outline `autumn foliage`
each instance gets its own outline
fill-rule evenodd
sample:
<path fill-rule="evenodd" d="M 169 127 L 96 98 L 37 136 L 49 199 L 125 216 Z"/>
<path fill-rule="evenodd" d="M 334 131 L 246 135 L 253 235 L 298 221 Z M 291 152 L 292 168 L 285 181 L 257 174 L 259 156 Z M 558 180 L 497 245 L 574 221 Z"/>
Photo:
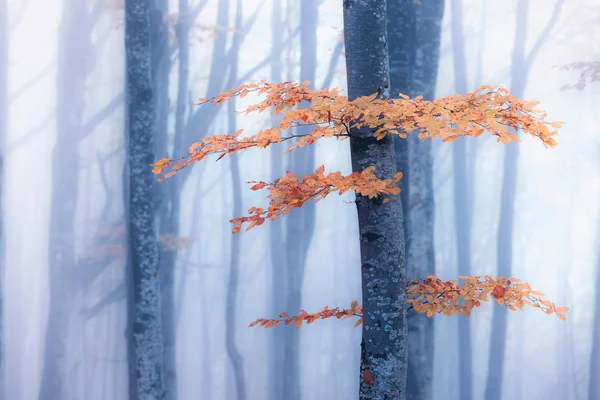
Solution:
<path fill-rule="evenodd" d="M 522 101 L 512 96 L 504 87 L 483 86 L 471 93 L 454 95 L 426 102 L 420 96 L 413 99 L 403 95 L 396 99 L 381 99 L 380 92 L 350 101 L 336 89 L 310 90 L 308 82 L 301 83 L 287 82 L 276 84 L 261 81 L 242 85 L 209 99 L 200 99 L 198 105 L 209 103 L 219 104 L 235 96 L 244 97 L 251 93 L 265 97 L 239 113 L 247 114 L 267 111 L 280 116 L 278 124 L 248 136 L 242 136 L 243 128 L 232 134 L 220 134 L 204 138 L 190 146 L 187 155 L 179 159 L 162 158 L 152 165 L 154 174 L 161 175 L 159 181 L 168 178 L 182 169 L 213 154 L 218 155 L 217 161 L 226 155 L 250 148 L 263 148 L 297 138 L 285 153 L 314 143 L 323 138 L 345 139 L 352 136 L 350 127 L 372 127 L 377 141 L 390 134 L 406 138 L 409 133 L 422 139 L 440 138 L 447 143 L 461 136 L 479 136 L 487 132 L 505 144 L 519 140 L 514 132 L 518 130 L 540 140 L 547 148 L 557 145 L 553 137 L 562 123 L 546 121 L 544 112 L 535 108 L 538 103 Z M 245 223 L 247 230 L 264 223 L 266 219 L 273 220 L 310 200 L 317 202 L 333 192 L 343 193 L 350 190 L 370 198 L 381 197 L 383 202 L 392 201 L 389 195 L 397 195 L 400 191 L 397 185 L 402 176 L 401 171 L 392 179 L 380 180 L 373 166 L 345 176 L 338 172 L 325 173 L 324 166 L 320 166 L 313 173 L 299 177 L 288 171 L 286 175 L 272 182 L 251 182 L 251 190 L 268 190 L 269 208 L 252 207 L 248 211 L 249 215 L 231 219 L 233 233 L 238 233 Z M 548 314 L 556 313 L 560 319 L 565 319 L 566 307 L 558 307 L 543 298 L 543 294 L 532 290 L 529 285 L 513 278 L 482 276 L 458 277 L 465 282 L 460 286 L 454 281 L 443 281 L 432 275 L 423 279 L 407 282 L 406 293 L 411 308 L 430 317 L 436 313 L 470 315 L 471 310 L 490 298 L 512 310 L 521 309 L 526 305 L 538 308 Z M 249 326 L 271 327 L 283 323 L 300 327 L 303 322 L 310 323 L 318 319 L 358 317 L 355 327 L 362 323 L 362 308 L 355 300 L 348 309 L 324 307 L 320 312 L 310 314 L 301 309 L 299 315 L 289 317 L 285 312 L 275 319 L 258 319 Z M 301 126 L 312 126 L 312 132 L 302 135 L 285 132 Z"/>

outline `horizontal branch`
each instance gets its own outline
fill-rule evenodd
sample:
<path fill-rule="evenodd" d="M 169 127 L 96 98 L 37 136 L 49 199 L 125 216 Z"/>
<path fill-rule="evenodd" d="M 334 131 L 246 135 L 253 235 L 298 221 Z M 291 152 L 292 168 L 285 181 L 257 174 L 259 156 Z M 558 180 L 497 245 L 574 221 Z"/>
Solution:
<path fill-rule="evenodd" d="M 558 307 L 553 303 L 543 299 L 544 294 L 532 290 L 528 283 L 521 283 L 519 279 L 514 278 L 506 279 L 502 277 L 494 278 L 487 276 L 476 276 L 458 277 L 466 282 L 462 286 L 457 284 L 454 280 L 443 281 L 434 276 L 429 276 L 423 279 L 409 281 L 406 287 L 408 308 L 412 307 L 417 313 L 423 313 L 430 317 L 437 313 L 448 315 L 462 314 L 469 317 L 472 309 L 480 306 L 482 301 L 489 301 L 488 295 L 494 299 L 498 304 L 514 311 L 528 305 L 534 308 L 538 308 L 547 314 L 556 314 L 559 319 L 566 320 L 565 314 L 569 309 L 565 307 Z M 334 317 L 338 319 L 345 319 L 351 317 L 358 317 L 355 327 L 362 323 L 362 307 L 354 300 L 348 309 L 335 308 L 331 309 L 326 306 L 319 312 L 310 314 L 301 309 L 299 315 L 289 317 L 286 313 L 279 314 L 279 318 L 271 319 L 261 318 L 252 322 L 248 327 L 259 326 L 270 328 L 282 323 L 291 324 L 298 328 L 305 322 L 309 324 L 319 319 L 326 319 Z"/>

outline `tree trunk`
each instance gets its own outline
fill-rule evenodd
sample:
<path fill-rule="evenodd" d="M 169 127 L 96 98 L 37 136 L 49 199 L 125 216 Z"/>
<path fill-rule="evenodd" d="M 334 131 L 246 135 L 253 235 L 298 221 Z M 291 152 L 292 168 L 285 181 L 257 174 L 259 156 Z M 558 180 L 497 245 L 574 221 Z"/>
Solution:
<path fill-rule="evenodd" d="M 154 161 L 155 109 L 152 78 L 152 64 L 150 44 L 150 18 L 151 0 L 125 0 L 125 41 L 126 57 L 128 149 L 127 153 L 129 186 L 125 189 L 128 236 L 128 269 L 130 281 L 129 312 L 129 339 L 130 399 L 143 400 L 165 399 L 164 387 L 162 323 L 161 318 L 161 295 L 158 245 L 155 228 L 154 211 L 155 204 L 154 178 L 148 165 Z"/>
<path fill-rule="evenodd" d="M 471 212 L 472 196 L 471 183 L 469 179 L 469 171 L 472 167 L 467 159 L 467 142 L 470 138 L 459 137 L 453 144 L 453 171 L 454 177 L 453 196 L 458 276 L 471 276 Z M 471 319 L 458 315 L 458 348 L 459 358 L 458 362 L 459 396 L 461 400 L 471 400 L 473 396 L 472 365 Z M 457 93 L 467 93 L 467 80 L 466 58 L 464 45 L 462 0 L 452 0 L 451 4 L 453 53 L 455 88 Z"/>
<path fill-rule="evenodd" d="M 504 162 L 501 188 L 500 213 L 497 234 L 497 276 L 512 276 L 514 211 L 516 195 L 519 143 L 509 143 L 504 150 Z M 493 400 L 498 400 L 502 398 L 507 322 L 507 309 L 495 307 L 493 311 L 488 362 L 488 372 L 485 393 L 486 399 Z M 525 90 L 528 66 L 525 54 L 525 44 L 527 40 L 527 25 L 529 0 L 518 0 L 516 8 L 516 28 L 511 67 L 511 94 L 517 98 L 521 98 Z"/>
<path fill-rule="evenodd" d="M 5 376 L 4 313 L 5 306 L 4 287 L 5 265 L 5 243 L 4 220 L 4 184 L 5 172 L 4 161 L 8 132 L 8 57 L 9 53 L 8 10 L 7 0 L 0 0 L 0 400 L 4 400 L 6 395 Z"/>
<path fill-rule="evenodd" d="M 302 289 L 307 256 L 314 230 L 315 220 L 315 204 L 307 201 L 301 209 L 295 210 L 287 216 L 285 252 L 287 264 L 287 298 L 286 311 L 291 315 L 298 312 L 302 305 Z M 309 81 L 311 89 L 315 89 L 316 51 L 318 16 L 318 0 L 303 0 L 300 4 L 300 18 L 301 22 L 300 43 L 300 82 Z M 286 369 L 285 384 L 286 398 L 293 400 L 299 400 L 301 396 L 300 331 L 291 325 L 285 328 L 284 364 Z M 313 146 L 308 146 L 300 151 L 289 153 L 289 170 L 298 175 L 306 175 L 314 171 L 315 166 Z M 298 128 L 298 134 L 306 134 L 312 130 L 308 127 Z"/>
<path fill-rule="evenodd" d="M 356 194 L 360 240 L 362 287 L 362 299 L 364 318 L 362 333 L 361 356 L 360 399 L 406 399 L 407 354 L 407 339 L 405 285 L 404 231 L 400 198 L 395 196 L 394 202 L 383 203 L 382 198 L 370 199 Z M 386 0 L 344 0 L 343 6 L 348 92 L 350 100 L 380 91 L 382 98 L 389 98 L 389 63 L 386 24 Z M 378 141 L 374 139 L 372 128 L 359 129 L 352 127 L 351 154 L 353 172 L 360 172 L 371 165 L 375 166 L 377 176 L 381 179 L 392 179 L 396 172 L 393 138 L 389 135 Z"/>
<path fill-rule="evenodd" d="M 595 284 L 596 294 L 594 316 L 593 325 L 592 344 L 590 364 L 588 383 L 588 400 L 592 400 L 600 398 L 600 252 L 598 252 L 596 262 L 596 286 Z M 600 249 L 600 212 L 598 215 L 598 223 L 596 243 L 597 249 Z"/>
<path fill-rule="evenodd" d="M 285 301 L 286 285 L 286 269 L 281 265 L 284 261 L 283 254 L 283 220 L 278 218 L 269 224 L 270 234 L 270 249 L 272 273 L 270 306 L 273 315 L 278 315 Z M 271 387 L 269 394 L 271 400 L 279 400 L 285 398 L 285 366 L 283 362 L 283 354 L 285 346 L 285 336 L 289 330 L 283 329 L 271 329 L 272 341 L 269 380 Z M 271 81 L 276 82 L 283 82 L 282 62 L 284 26 L 282 22 L 282 1 L 274 1 L 272 10 L 271 41 L 272 45 L 271 52 Z M 271 146 L 271 160 L 270 173 L 273 181 L 283 175 L 282 151 L 279 146 Z M 273 115 L 273 126 L 277 126 L 280 117 Z"/>
<path fill-rule="evenodd" d="M 410 0 L 388 0 L 388 33 L 390 44 L 390 75 L 392 96 L 396 96 L 399 91 L 413 97 L 421 94 L 427 100 L 433 100 L 436 85 L 442 20 L 444 5 L 443 0 L 424 0 L 417 4 Z M 396 162 L 398 170 L 403 172 L 401 183 L 401 197 L 405 219 L 406 261 L 407 279 L 416 279 L 435 273 L 433 221 L 434 215 L 433 184 L 433 162 L 431 154 L 431 141 L 421 141 L 414 135 L 409 135 L 407 139 L 394 138 L 396 153 Z M 429 400 L 432 396 L 433 364 L 433 328 L 434 320 L 423 315 L 411 315 L 408 319 L 408 364 L 407 399 Z"/>
<path fill-rule="evenodd" d="M 83 134 L 83 117 L 85 105 L 85 85 L 90 69 L 90 57 L 92 22 L 88 4 L 75 0 L 67 0 L 63 6 L 58 48 L 56 141 L 52 157 L 52 181 L 50 227 L 48 256 L 49 264 L 48 280 L 49 291 L 48 319 L 45 333 L 43 366 L 39 396 L 40 400 L 61 400 L 68 397 L 68 337 L 71 309 L 78 283 L 75 275 L 82 271 L 77 271 L 74 251 L 76 210 L 78 190 L 79 164 L 78 144 Z"/>
<path fill-rule="evenodd" d="M 230 263 L 226 307 L 226 345 L 228 356 L 234 373 L 235 391 L 235 399 L 240 400 L 245 400 L 247 397 L 245 380 L 244 361 L 236 342 L 237 304 L 239 285 L 240 251 L 241 235 L 235 235 L 231 238 Z M 236 8 L 234 34 L 230 51 L 231 60 L 230 69 L 229 86 L 234 87 L 237 83 L 240 46 L 243 14 L 242 0 L 236 0 Z M 234 217 L 242 214 L 242 200 L 240 172 L 237 154 L 232 154 L 231 159 L 231 167 L 233 206 L 232 214 Z M 228 123 L 230 132 L 236 132 L 236 102 L 233 97 L 228 106 Z"/>
<path fill-rule="evenodd" d="M 165 19 L 169 9 L 167 0 L 153 0 L 151 4 L 150 17 L 150 45 L 152 62 L 151 66 L 154 89 L 156 135 L 155 154 L 163 154 L 169 147 L 169 138 L 168 125 L 170 112 L 169 89 L 169 81 L 171 69 L 169 26 Z M 174 285 L 174 281 L 177 253 L 175 249 L 159 246 L 159 252 L 161 283 L 162 315 L 162 329 L 165 396 L 167 400 L 177 400 L 176 339 L 176 315 Z M 156 192 L 155 211 L 158 217 L 159 235 L 166 238 L 176 238 L 179 234 L 179 223 L 180 191 L 175 189 L 172 179 L 165 182 L 154 182 L 154 188 Z"/>

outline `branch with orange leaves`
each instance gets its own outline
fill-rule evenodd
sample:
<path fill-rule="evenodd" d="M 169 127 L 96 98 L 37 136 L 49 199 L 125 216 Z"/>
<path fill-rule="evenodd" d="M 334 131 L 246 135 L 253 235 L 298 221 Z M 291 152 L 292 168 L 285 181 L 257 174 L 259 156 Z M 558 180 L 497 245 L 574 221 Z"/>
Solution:
<path fill-rule="evenodd" d="M 329 194 L 336 191 L 341 195 L 349 190 L 353 190 L 357 193 L 366 197 L 374 198 L 380 195 L 396 195 L 401 192 L 397 184 L 402 176 L 400 172 L 396 174 L 394 179 L 381 180 L 374 175 L 374 167 L 367 168 L 360 173 L 354 172 L 347 176 L 343 176 L 340 172 L 334 172 L 324 175 L 324 166 L 322 165 L 314 172 L 301 178 L 288 171 L 286 176 L 277 179 L 273 182 L 248 182 L 254 184 L 250 190 L 259 190 L 266 187 L 270 194 L 266 197 L 271 199 L 268 209 L 253 207 L 248 210 L 250 216 L 235 218 L 228 222 L 235 224 L 231 232 L 238 233 L 244 223 L 248 223 L 246 231 L 263 223 L 267 219 L 273 220 L 280 216 L 285 216 L 292 208 L 300 208 L 308 200 L 320 201 Z M 393 199 L 387 197 L 382 200 L 387 203 Z"/>
<path fill-rule="evenodd" d="M 544 293 L 532 290 L 530 286 L 515 278 L 506 279 L 502 277 L 494 278 L 487 276 L 475 276 L 457 277 L 465 282 L 462 286 L 457 284 L 454 280 L 443 281 L 434 276 L 428 276 L 424 279 L 408 281 L 406 289 L 407 303 L 418 313 L 423 313 L 430 317 L 437 313 L 448 315 L 462 314 L 469 317 L 472 309 L 480 306 L 482 301 L 489 301 L 488 295 L 500 305 L 514 311 L 521 309 L 526 305 L 537 308 L 548 314 L 556 314 L 559 319 L 566 320 L 565 314 L 569 309 L 565 307 L 558 307 L 550 301 L 543 299 Z M 289 316 L 285 313 L 280 314 L 278 318 L 272 319 L 260 318 L 251 323 L 250 327 L 258 325 L 266 328 L 270 328 L 283 322 L 287 325 L 291 323 L 298 328 L 305 322 L 309 324 L 319 319 L 326 319 L 334 317 L 338 319 L 345 319 L 351 317 L 359 317 L 354 326 L 359 326 L 362 322 L 362 308 L 357 301 L 353 301 L 349 309 L 335 308 L 331 309 L 326 306 L 319 312 L 309 314 L 303 310 L 296 316 Z"/>
<path fill-rule="evenodd" d="M 545 112 L 533 108 L 539 103 L 522 101 L 512 96 L 504 87 L 484 86 L 473 92 L 449 96 L 431 101 L 422 100 L 421 96 L 412 99 L 401 94 L 399 99 L 381 99 L 375 94 L 350 101 L 336 89 L 309 90 L 308 82 L 301 83 L 287 82 L 276 84 L 260 81 L 242 85 L 234 90 L 223 92 L 210 99 L 201 99 L 198 105 L 209 103 L 219 104 L 235 96 L 243 97 L 253 92 L 266 98 L 242 111 L 245 115 L 270 109 L 271 113 L 282 115 L 276 126 L 261 130 L 255 135 L 242 138 L 243 128 L 232 134 L 221 134 L 205 138 L 191 145 L 186 156 L 178 159 L 163 158 L 153 164 L 153 173 L 159 175 L 171 168 L 160 180 L 170 177 L 179 170 L 212 154 L 220 154 L 219 158 L 249 148 L 262 148 L 297 137 L 301 138 L 288 148 L 288 152 L 312 143 L 321 138 L 346 139 L 350 134 L 350 126 L 368 126 L 376 129 L 375 136 L 379 140 L 389 133 L 405 138 L 408 132 L 417 132 L 420 139 L 440 137 L 445 141 L 451 141 L 460 136 L 479 136 L 486 131 L 497 137 L 499 142 L 507 143 L 519 140 L 510 130 L 520 130 L 541 140 L 544 145 L 552 147 L 556 145 L 553 136 L 558 132 L 548 129 L 560 127 L 562 123 L 545 121 Z M 285 131 L 300 126 L 313 126 L 312 132 L 304 135 L 284 135 Z M 301 108 L 293 108 L 299 105 L 306 105 Z"/>

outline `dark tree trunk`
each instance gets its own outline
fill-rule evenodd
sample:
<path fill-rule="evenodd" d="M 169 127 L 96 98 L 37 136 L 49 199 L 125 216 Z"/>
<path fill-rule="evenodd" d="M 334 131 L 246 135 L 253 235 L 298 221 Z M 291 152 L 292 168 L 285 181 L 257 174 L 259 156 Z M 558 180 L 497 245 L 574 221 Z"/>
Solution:
<path fill-rule="evenodd" d="M 159 267 L 159 254 L 154 215 L 155 199 L 154 178 L 148 165 L 154 161 L 154 136 L 156 132 L 154 92 L 152 76 L 152 61 L 150 43 L 150 13 L 152 0 L 125 0 L 125 37 L 127 96 L 128 172 L 127 176 L 129 185 L 125 188 L 128 237 L 128 268 L 130 281 L 129 312 L 129 339 L 130 399 L 134 400 L 164 399 L 165 395 L 164 387 L 162 323 L 161 318 L 161 291 Z"/>
<path fill-rule="evenodd" d="M 8 57 L 9 49 L 8 14 L 8 6 L 6 0 L 0 0 L 0 400 L 4 400 L 6 395 L 5 376 L 4 311 L 4 306 L 5 300 L 4 295 L 5 257 L 4 208 L 4 180 L 5 174 L 4 159 L 6 147 L 8 131 Z"/>
<path fill-rule="evenodd" d="M 419 5 L 410 0 L 389 0 L 388 5 L 388 33 L 390 45 L 390 69 L 391 91 L 393 98 L 400 92 L 413 97 L 421 94 L 427 100 L 433 99 L 437 80 L 441 29 L 444 6 L 443 0 L 422 0 Z M 409 135 L 407 139 L 394 138 L 396 153 L 396 162 L 398 170 L 403 172 L 401 183 L 401 197 L 405 219 L 406 261 L 407 279 L 417 279 L 435 273 L 433 222 L 434 214 L 433 183 L 433 162 L 431 154 L 431 141 L 421 141 L 414 135 Z M 422 315 L 411 315 L 408 319 L 408 360 L 407 399 L 431 400 L 433 373 L 433 320 Z"/>
<path fill-rule="evenodd" d="M 462 137 L 453 143 L 453 171 L 454 177 L 453 196 L 458 276 L 471 276 L 471 212 L 472 194 L 469 170 L 473 168 L 468 159 L 467 148 L 467 138 Z M 473 396 L 471 328 L 470 319 L 458 315 L 458 349 L 459 357 L 458 364 L 459 396 L 461 400 L 471 400 Z M 452 0 L 451 4 L 452 10 L 452 37 L 455 89 L 457 93 L 467 93 L 467 80 L 466 58 L 464 45 L 462 0 Z"/>
<path fill-rule="evenodd" d="M 303 207 L 288 215 L 286 223 L 286 234 L 287 286 L 287 298 L 286 311 L 292 315 L 302 307 L 302 289 L 306 261 L 312 237 L 314 232 L 315 216 L 315 204 L 307 202 Z M 300 41 L 300 82 L 311 81 L 310 88 L 315 89 L 316 51 L 318 16 L 318 0 L 303 0 L 300 4 L 300 18 L 301 22 Z M 285 328 L 284 365 L 286 369 L 285 383 L 286 399 L 297 400 L 301 398 L 300 343 L 300 331 L 291 325 Z M 289 170 L 298 175 L 305 175 L 314 171 L 314 146 L 308 146 L 300 151 L 289 153 Z M 311 131 L 306 128 L 300 128 L 297 134 L 304 134 Z"/>
<path fill-rule="evenodd" d="M 92 45 L 90 39 L 93 25 L 88 3 L 75 0 L 67 0 L 63 6 L 58 48 L 57 89 L 57 135 L 52 157 L 52 182 L 49 251 L 49 271 L 48 275 L 49 293 L 48 319 L 45 336 L 43 369 L 39 396 L 39 400 L 62 400 L 68 397 L 67 388 L 67 335 L 71 315 L 70 306 L 77 290 L 76 261 L 73 249 L 75 234 L 76 207 L 78 191 L 79 163 L 78 145 L 83 133 L 83 116 L 85 105 L 85 84 L 91 67 L 90 52 Z"/>
<path fill-rule="evenodd" d="M 405 285 L 404 231 L 400 198 L 396 195 L 395 202 L 383 203 L 381 198 L 369 199 L 356 194 L 360 240 L 362 287 L 362 298 L 364 317 L 361 348 L 360 399 L 406 399 L 407 354 L 407 339 Z M 390 93 L 388 48 L 386 26 L 386 0 L 344 0 L 343 7 L 348 91 L 350 100 L 380 91 L 383 98 L 389 98 Z M 352 128 L 350 144 L 353 171 L 360 172 L 370 166 L 375 166 L 377 176 L 382 179 L 392 179 L 397 172 L 393 140 L 390 135 L 379 141 L 374 139 L 372 130 L 367 128 L 361 129 Z"/>
<path fill-rule="evenodd" d="M 286 285 L 286 269 L 281 265 L 284 261 L 283 254 L 283 219 L 276 219 L 269 224 L 270 234 L 270 248 L 272 275 L 270 307 L 273 315 L 278 315 L 282 310 L 282 305 L 285 301 Z M 285 368 L 283 356 L 285 345 L 285 336 L 288 330 L 284 329 L 272 329 L 272 341 L 269 380 L 271 387 L 269 394 L 271 400 L 279 400 L 285 398 Z M 272 10 L 271 41 L 272 45 L 271 52 L 271 81 L 276 82 L 283 82 L 282 62 L 284 26 L 282 22 L 282 1 L 274 1 Z M 273 181 L 283 175 L 282 150 L 277 146 L 271 146 L 271 160 L 270 173 Z M 279 121 L 278 116 L 273 116 L 273 126 L 277 125 Z"/>

